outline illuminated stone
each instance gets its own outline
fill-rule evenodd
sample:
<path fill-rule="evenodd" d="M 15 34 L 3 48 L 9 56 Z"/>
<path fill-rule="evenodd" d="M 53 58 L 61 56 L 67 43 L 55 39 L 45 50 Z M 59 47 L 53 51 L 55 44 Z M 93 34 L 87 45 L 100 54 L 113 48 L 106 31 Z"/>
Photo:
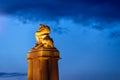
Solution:
<path fill-rule="evenodd" d="M 35 34 L 35 38 L 36 36 L 37 43 L 34 48 L 32 48 L 29 52 L 27 56 L 28 66 L 28 80 L 59 80 L 58 71 L 58 60 L 60 59 L 59 56 L 59 51 L 55 48 L 53 44 L 53 40 L 49 37 L 50 32 L 50 28 L 47 26 L 41 24 L 39 29 Z"/>

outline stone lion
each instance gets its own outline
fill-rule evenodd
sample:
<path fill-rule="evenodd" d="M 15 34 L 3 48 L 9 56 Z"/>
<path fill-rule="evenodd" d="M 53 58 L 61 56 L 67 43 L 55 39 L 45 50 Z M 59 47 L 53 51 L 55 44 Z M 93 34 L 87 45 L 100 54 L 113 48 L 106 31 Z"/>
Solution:
<path fill-rule="evenodd" d="M 36 48 L 44 47 L 45 48 L 53 48 L 54 47 L 53 42 L 53 41 L 49 36 L 50 32 L 50 28 L 48 26 L 41 24 L 40 23 L 40 28 L 39 29 L 35 34 L 35 38 L 36 36 L 37 43 L 35 47 Z"/>

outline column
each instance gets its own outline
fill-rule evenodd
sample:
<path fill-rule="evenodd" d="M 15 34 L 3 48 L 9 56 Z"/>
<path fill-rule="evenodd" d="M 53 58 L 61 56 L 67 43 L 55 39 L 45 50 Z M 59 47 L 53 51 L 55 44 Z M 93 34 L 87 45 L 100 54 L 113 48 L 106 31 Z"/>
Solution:
<path fill-rule="evenodd" d="M 59 80 L 58 69 L 58 59 L 54 58 L 51 58 L 49 61 L 50 74 L 49 72 L 50 76 L 50 80 Z"/>
<path fill-rule="evenodd" d="M 49 73 L 48 64 L 48 60 L 43 58 L 42 59 L 41 58 L 39 62 L 40 64 L 40 68 L 39 66 L 40 70 L 40 80 L 49 80 Z"/>
<path fill-rule="evenodd" d="M 40 77 L 40 64 L 39 59 L 34 59 L 33 62 L 33 80 L 41 80 Z"/>
<path fill-rule="evenodd" d="M 29 59 L 28 62 L 28 80 L 33 80 L 33 63 L 32 59 Z"/>

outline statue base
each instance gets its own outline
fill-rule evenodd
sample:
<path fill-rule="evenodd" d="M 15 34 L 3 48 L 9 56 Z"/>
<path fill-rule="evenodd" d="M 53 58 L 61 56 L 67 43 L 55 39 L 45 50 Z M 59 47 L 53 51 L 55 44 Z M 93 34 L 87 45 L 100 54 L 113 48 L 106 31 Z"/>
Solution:
<path fill-rule="evenodd" d="M 59 55 L 59 51 L 55 48 L 42 48 L 42 47 L 38 49 L 34 49 L 34 48 L 30 50 L 27 56 L 28 66 L 28 80 L 59 80 L 58 73 L 58 60 L 60 59 Z"/>

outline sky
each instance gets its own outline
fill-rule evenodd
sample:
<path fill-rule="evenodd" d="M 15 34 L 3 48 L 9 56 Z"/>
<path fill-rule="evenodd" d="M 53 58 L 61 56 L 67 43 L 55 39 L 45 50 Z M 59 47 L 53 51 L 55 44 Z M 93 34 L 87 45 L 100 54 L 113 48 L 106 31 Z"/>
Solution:
<path fill-rule="evenodd" d="M 0 80 L 26 80 L 27 78 L 27 70 L 28 66 L 27 59 L 27 54 L 30 49 L 33 48 L 36 42 L 35 37 L 35 33 L 39 27 L 39 24 L 43 24 L 48 25 L 51 29 L 51 33 L 50 35 L 54 42 L 55 47 L 59 50 L 61 59 L 59 61 L 59 76 L 60 80 L 120 80 L 120 14 L 120 1 L 118 0 L 11 0 L 13 1 L 7 0 L 0 0 Z"/>

